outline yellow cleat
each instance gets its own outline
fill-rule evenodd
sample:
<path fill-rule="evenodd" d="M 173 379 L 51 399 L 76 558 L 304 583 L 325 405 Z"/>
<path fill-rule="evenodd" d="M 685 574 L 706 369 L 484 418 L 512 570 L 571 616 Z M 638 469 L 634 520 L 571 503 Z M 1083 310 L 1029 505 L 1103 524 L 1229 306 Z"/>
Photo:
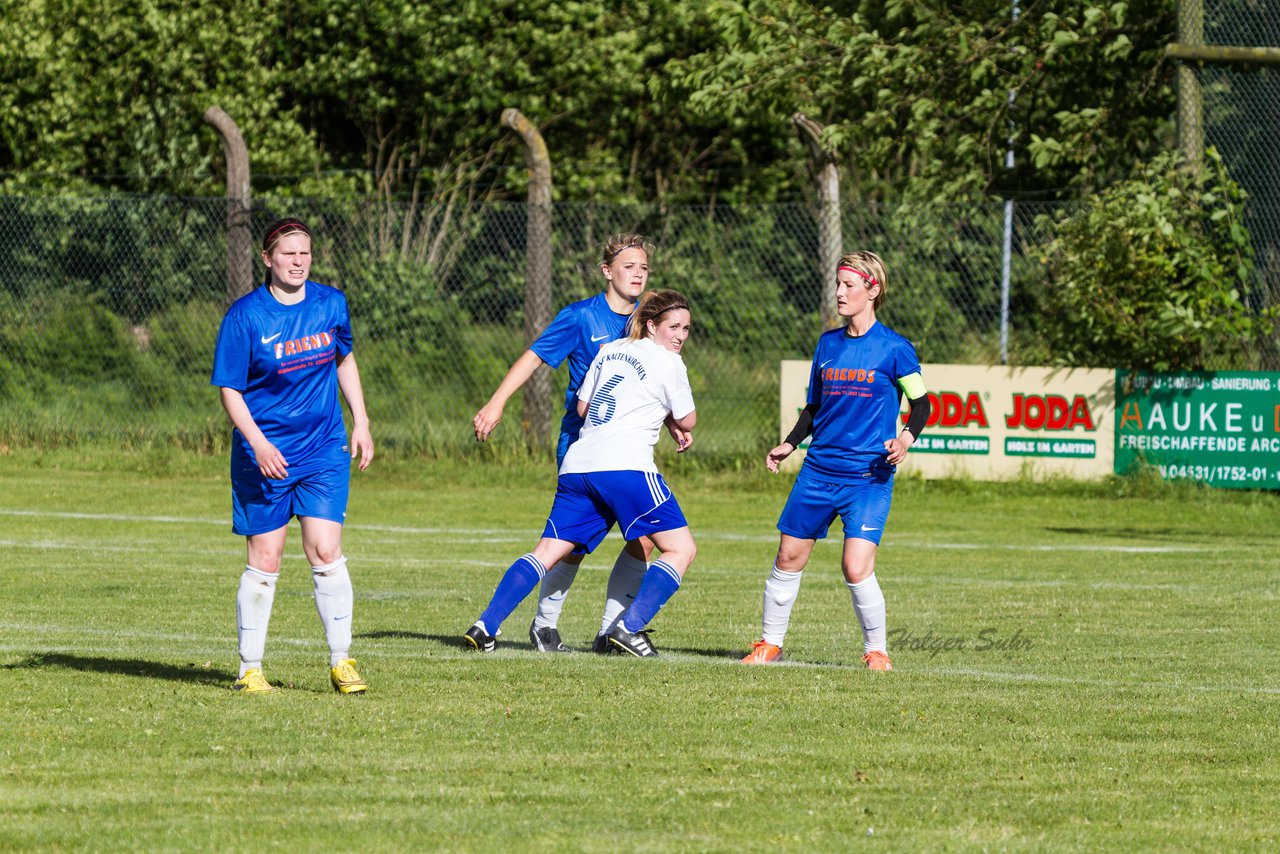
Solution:
<path fill-rule="evenodd" d="M 342 694 L 355 694 L 367 691 L 368 685 L 356 669 L 356 661 L 350 657 L 342 660 L 330 670 L 331 681 L 335 690 Z"/>
<path fill-rule="evenodd" d="M 267 694 L 277 692 L 277 688 L 268 682 L 260 669 L 254 668 L 247 671 L 233 683 L 233 690 L 243 694 Z"/>

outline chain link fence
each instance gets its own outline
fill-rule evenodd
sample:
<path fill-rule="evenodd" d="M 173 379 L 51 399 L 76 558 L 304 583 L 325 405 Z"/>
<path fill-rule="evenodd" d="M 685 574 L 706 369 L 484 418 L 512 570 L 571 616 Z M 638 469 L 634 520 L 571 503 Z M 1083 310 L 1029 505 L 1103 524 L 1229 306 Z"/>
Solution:
<path fill-rule="evenodd" d="M 1205 64 L 1191 68 L 1199 79 L 1205 144 L 1216 148 L 1222 154 L 1230 175 L 1249 195 L 1245 210 L 1245 222 L 1254 243 L 1259 293 L 1254 294 L 1256 305 L 1274 305 L 1280 302 L 1280 178 L 1280 68 L 1271 65 Z M 1232 0 L 1184 0 L 1180 10 L 1184 32 L 1189 26 L 1185 18 L 1203 15 L 1203 43 L 1209 46 L 1280 48 L 1280 18 L 1273 3 Z"/>
<path fill-rule="evenodd" d="M 215 453 L 226 448 L 230 429 L 208 381 L 216 332 L 228 302 L 225 201 L 209 198 L 0 196 L 0 443 L 48 447 L 100 439 L 129 446 L 171 443 Z M 542 435 L 525 435 L 519 394 L 487 446 L 474 443 L 470 420 L 523 349 L 526 211 L 523 204 L 453 205 L 370 200 L 255 200 L 253 234 L 279 215 L 301 216 L 315 231 L 313 277 L 347 293 L 374 435 L 383 451 L 424 456 L 551 452 L 555 423 Z M 553 307 L 600 292 L 599 249 L 608 235 L 639 230 L 656 243 L 649 287 L 682 290 L 694 305 L 694 334 L 685 356 L 699 409 L 698 457 L 718 466 L 754 458 L 777 439 L 778 360 L 809 358 L 821 330 L 821 300 L 833 272 L 819 269 L 816 209 L 805 205 L 668 207 L 562 204 L 553 207 Z M 924 362 L 1000 363 L 1003 205 L 923 209 L 846 205 L 842 225 L 844 247 L 874 249 L 885 258 L 889 274 L 882 320 L 914 341 Z M 1043 364 L 1051 358 L 1037 334 L 1036 293 L 1044 280 L 1037 249 L 1050 239 L 1062 204 L 1018 204 L 1015 209 L 1008 342 L 1010 364 Z M 553 391 L 562 400 L 565 371 L 557 371 Z"/>

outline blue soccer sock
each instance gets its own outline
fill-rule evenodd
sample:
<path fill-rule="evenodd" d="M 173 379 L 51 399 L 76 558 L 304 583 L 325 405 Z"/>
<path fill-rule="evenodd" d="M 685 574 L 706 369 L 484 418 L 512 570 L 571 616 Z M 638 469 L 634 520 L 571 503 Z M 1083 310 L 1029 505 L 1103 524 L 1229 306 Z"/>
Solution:
<path fill-rule="evenodd" d="M 680 576 L 673 567 L 661 560 L 653 560 L 644 576 L 639 589 L 632 604 L 622 616 L 621 623 L 624 629 L 632 634 L 645 628 L 680 587 L 681 581 Z"/>
<path fill-rule="evenodd" d="M 488 606 L 479 619 L 488 635 L 495 636 L 501 624 L 538 584 L 546 572 L 546 568 L 531 554 L 525 554 L 516 560 L 508 569 L 498 584 Z"/>

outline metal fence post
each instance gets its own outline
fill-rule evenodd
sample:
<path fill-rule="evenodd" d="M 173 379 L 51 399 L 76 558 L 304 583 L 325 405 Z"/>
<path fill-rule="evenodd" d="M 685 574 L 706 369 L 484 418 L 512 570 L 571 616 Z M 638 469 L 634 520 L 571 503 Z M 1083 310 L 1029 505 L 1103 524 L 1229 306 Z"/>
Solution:
<path fill-rule="evenodd" d="M 250 171 L 247 150 L 242 134 L 233 119 L 218 106 L 210 106 L 202 118 L 218 132 L 226 162 L 227 210 L 227 294 L 229 304 L 253 289 L 252 240 L 250 232 Z"/>
<path fill-rule="evenodd" d="M 1000 364 L 1008 364 L 1009 313 L 1010 308 L 1012 242 L 1014 218 L 1014 201 L 1010 198 L 1004 202 L 1004 224 L 1002 250 L 1000 312 Z M 1005 168 L 1011 172 L 1015 165 L 1014 142 L 1015 127 L 1013 115 L 1017 90 L 1011 88 L 1007 94 L 1009 135 L 1007 141 Z M 1019 0 L 1012 0 L 1011 21 L 1016 22 L 1020 13 Z"/>
<path fill-rule="evenodd" d="M 798 111 L 791 117 L 798 134 L 809 150 L 818 181 L 819 211 L 819 257 L 821 290 L 819 306 L 824 327 L 833 327 L 838 323 L 834 288 L 828 286 L 842 253 L 842 236 L 839 195 L 839 175 L 834 152 L 821 146 L 820 139 L 822 127 Z"/>
<path fill-rule="evenodd" d="M 1192 62 L 1184 61 L 1178 65 L 1177 78 L 1179 147 L 1188 166 L 1197 171 L 1201 168 L 1204 154 L 1203 107 L 1203 95 L 1197 69 Z M 1191 49 L 1202 47 L 1204 43 L 1204 11 L 1203 0 L 1180 0 L 1178 7 L 1178 39 L 1180 45 Z"/>
<path fill-rule="evenodd" d="M 527 215 L 526 275 L 524 332 L 527 346 L 531 344 L 551 321 L 551 206 L 552 192 L 550 159 L 545 141 L 536 127 L 517 108 L 508 108 L 501 114 L 501 124 L 520 138 L 529 172 Z M 525 436 L 535 448 L 545 442 L 551 427 L 551 379 L 549 369 L 541 365 L 526 385 L 523 394 Z"/>

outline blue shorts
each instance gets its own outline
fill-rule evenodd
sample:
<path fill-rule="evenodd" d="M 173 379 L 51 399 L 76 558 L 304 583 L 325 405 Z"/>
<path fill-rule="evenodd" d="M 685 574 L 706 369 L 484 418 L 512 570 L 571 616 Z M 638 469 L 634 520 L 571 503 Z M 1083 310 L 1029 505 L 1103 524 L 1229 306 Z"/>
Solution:
<path fill-rule="evenodd" d="M 587 553 L 593 551 L 616 522 L 625 539 L 632 540 L 654 533 L 687 527 L 687 522 L 676 500 L 660 474 L 640 471 L 610 471 L 560 475 L 553 505 L 542 536 L 574 543 Z"/>
<path fill-rule="evenodd" d="M 249 536 L 271 532 L 285 526 L 293 516 L 319 518 L 344 524 L 348 501 L 350 477 L 350 452 L 342 447 L 335 453 L 305 464 L 290 465 L 285 480 L 266 479 L 251 458 L 233 452 L 231 470 L 233 509 L 233 532 L 238 535 Z"/>
<path fill-rule="evenodd" d="M 811 473 L 808 467 L 802 467 L 777 524 L 779 532 L 801 539 L 825 539 L 831 524 L 838 514 L 842 519 L 845 539 L 860 538 L 879 544 L 890 510 L 894 474 L 891 467 L 878 467 L 862 474 L 837 480 Z"/>

